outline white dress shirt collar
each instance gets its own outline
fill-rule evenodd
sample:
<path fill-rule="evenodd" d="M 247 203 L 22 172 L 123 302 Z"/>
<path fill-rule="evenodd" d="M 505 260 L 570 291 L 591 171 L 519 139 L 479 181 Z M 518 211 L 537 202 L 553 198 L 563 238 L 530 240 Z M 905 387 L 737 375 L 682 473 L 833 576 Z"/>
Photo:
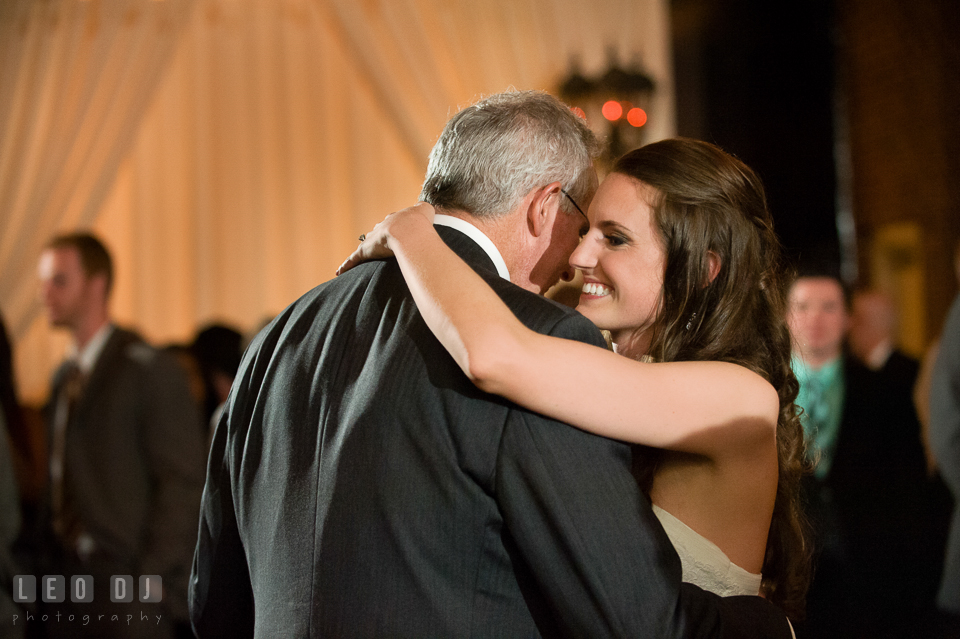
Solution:
<path fill-rule="evenodd" d="M 869 369 L 876 371 L 882 369 L 893 352 L 893 344 L 888 340 L 884 340 L 873 348 L 866 358 L 866 364 Z"/>
<path fill-rule="evenodd" d="M 483 251 L 488 255 L 495 265 L 497 272 L 503 279 L 510 280 L 510 275 L 505 262 L 500 252 L 492 241 L 481 231 L 475 226 L 469 222 L 460 218 L 441 214 L 435 214 L 434 221 L 435 225 L 451 227 L 465 234 L 478 244 Z"/>
<path fill-rule="evenodd" d="M 89 374 L 95 365 L 107 341 L 112 334 L 114 329 L 113 325 L 108 322 L 101 327 L 81 350 L 77 350 L 75 345 L 73 348 L 73 352 L 70 358 L 76 362 L 78 367 L 82 373 Z"/>

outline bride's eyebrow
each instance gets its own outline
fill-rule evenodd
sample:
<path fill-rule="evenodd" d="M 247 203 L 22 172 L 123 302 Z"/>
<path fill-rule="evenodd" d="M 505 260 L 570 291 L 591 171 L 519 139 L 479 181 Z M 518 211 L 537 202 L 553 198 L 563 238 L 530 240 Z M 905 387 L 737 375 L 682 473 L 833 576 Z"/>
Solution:
<path fill-rule="evenodd" d="M 617 231 L 624 233 L 632 233 L 632 231 L 627 227 L 617 222 L 608 220 L 597 221 L 596 227 L 604 232 Z"/>

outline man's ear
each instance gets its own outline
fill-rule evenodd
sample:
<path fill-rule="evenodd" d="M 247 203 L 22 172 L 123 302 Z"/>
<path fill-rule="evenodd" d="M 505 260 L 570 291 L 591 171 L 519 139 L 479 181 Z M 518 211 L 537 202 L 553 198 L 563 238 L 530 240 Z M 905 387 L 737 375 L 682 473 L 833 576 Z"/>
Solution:
<path fill-rule="evenodd" d="M 105 304 L 109 296 L 109 293 L 107 283 L 107 276 L 101 273 L 90 276 L 87 281 L 88 290 L 94 294 L 98 300 L 100 300 Z"/>
<path fill-rule="evenodd" d="M 707 265 L 708 269 L 707 276 L 707 281 L 703 284 L 706 286 L 713 282 L 720 270 L 722 265 L 721 259 L 719 255 L 713 251 L 708 250 L 706 255 L 707 259 Z"/>
<path fill-rule="evenodd" d="M 561 182 L 554 182 L 531 192 L 529 202 L 527 206 L 527 223 L 532 235 L 539 237 L 544 233 L 550 231 L 554 220 L 559 211 L 561 188 Z"/>

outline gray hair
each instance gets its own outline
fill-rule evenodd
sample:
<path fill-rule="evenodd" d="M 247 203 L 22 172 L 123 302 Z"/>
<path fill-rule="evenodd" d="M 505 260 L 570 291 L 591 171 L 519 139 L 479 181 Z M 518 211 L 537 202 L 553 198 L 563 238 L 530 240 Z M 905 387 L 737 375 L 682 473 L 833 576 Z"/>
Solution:
<path fill-rule="evenodd" d="M 509 91 L 488 97 L 462 110 L 449 120 L 431 153 L 425 181 L 422 188 L 421 199 L 438 208 L 463 210 L 477 217 L 495 218 L 512 211 L 531 190 L 558 181 L 576 202 L 586 201 L 594 186 L 592 175 L 593 161 L 599 151 L 599 145 L 586 123 L 555 97 L 540 91 Z M 576 210 L 568 198 L 562 198 L 561 210 L 574 215 Z"/>

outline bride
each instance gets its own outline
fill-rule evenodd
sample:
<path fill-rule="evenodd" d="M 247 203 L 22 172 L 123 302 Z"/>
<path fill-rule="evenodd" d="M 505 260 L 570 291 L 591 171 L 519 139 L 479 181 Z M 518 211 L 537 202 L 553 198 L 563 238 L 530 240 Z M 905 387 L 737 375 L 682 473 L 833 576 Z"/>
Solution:
<path fill-rule="evenodd" d="M 424 203 L 386 217 L 340 268 L 338 274 L 363 261 L 395 255 L 425 321 L 475 386 L 594 434 L 638 444 L 638 479 L 681 557 L 684 579 L 721 595 L 761 594 L 780 606 L 793 619 L 801 617 L 809 573 L 809 554 L 798 497 L 800 476 L 807 471 L 802 432 L 794 402 L 798 386 L 790 368 L 790 337 L 784 321 L 784 285 L 779 246 L 759 178 L 744 164 L 711 144 L 680 138 L 653 143 L 622 156 L 589 205 L 589 228 L 569 260 L 584 276 L 578 311 L 608 332 L 614 352 L 528 330 L 489 287 L 443 243 L 432 227 L 434 208 Z M 555 197 L 569 197 L 558 183 Z"/>

